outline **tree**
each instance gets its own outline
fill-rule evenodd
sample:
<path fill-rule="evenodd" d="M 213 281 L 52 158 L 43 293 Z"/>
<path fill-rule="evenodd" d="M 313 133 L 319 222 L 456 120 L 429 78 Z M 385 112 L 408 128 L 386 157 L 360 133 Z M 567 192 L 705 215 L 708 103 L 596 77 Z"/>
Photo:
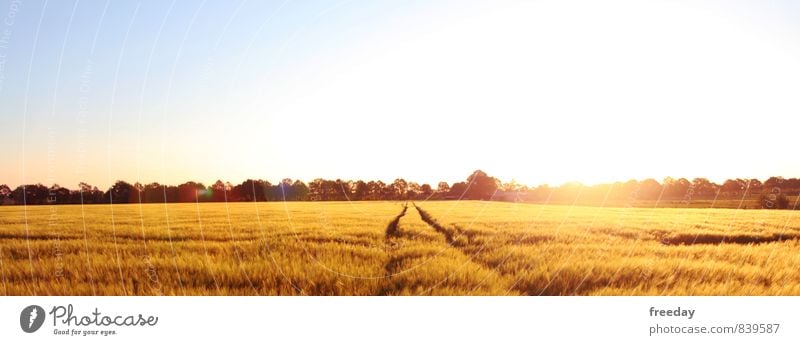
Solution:
<path fill-rule="evenodd" d="M 451 199 L 459 199 L 463 198 L 468 185 L 466 182 L 458 182 L 453 184 L 450 188 L 446 198 Z"/>
<path fill-rule="evenodd" d="M 55 185 L 51 186 L 48 192 L 48 203 L 65 204 L 70 203 L 71 195 L 69 189 L 62 187 L 57 184 L 53 184 Z"/>
<path fill-rule="evenodd" d="M 338 179 L 334 181 L 336 186 L 333 195 L 333 200 L 340 200 L 338 201 L 346 200 L 350 200 L 350 196 L 354 189 L 351 181 L 345 181 Z"/>
<path fill-rule="evenodd" d="M 702 196 L 715 196 L 717 192 L 717 186 L 705 178 L 696 178 L 692 180 L 692 184 L 695 194 Z"/>
<path fill-rule="evenodd" d="M 662 196 L 662 192 L 663 186 L 653 179 L 646 179 L 642 181 L 641 180 L 639 188 L 640 193 L 639 194 L 641 198 L 648 199 L 657 199 Z"/>
<path fill-rule="evenodd" d="M 493 194 L 497 191 L 500 184 L 499 180 L 490 176 L 481 170 L 477 170 L 468 177 L 466 182 L 469 187 L 466 191 L 465 197 L 466 199 L 481 200 L 489 200 Z"/>
<path fill-rule="evenodd" d="M 394 180 L 394 182 L 390 185 L 391 193 L 390 199 L 399 199 L 401 200 L 406 198 L 406 194 L 408 190 L 408 184 L 403 178 L 399 178 Z"/>
<path fill-rule="evenodd" d="M 763 185 L 765 188 L 782 187 L 783 187 L 783 185 L 786 180 L 782 177 L 778 176 L 780 177 L 771 177 L 764 181 Z"/>
<path fill-rule="evenodd" d="M 384 192 L 386 188 L 385 182 L 380 181 L 370 181 L 367 183 L 369 191 L 368 200 L 376 200 L 385 199 Z"/>
<path fill-rule="evenodd" d="M 294 189 L 292 185 L 292 180 L 288 178 L 283 178 L 281 182 L 271 188 L 274 190 L 273 194 L 276 201 L 281 201 L 294 200 Z"/>
<path fill-rule="evenodd" d="M 164 188 L 167 186 L 163 186 L 156 182 L 155 182 L 144 185 L 143 200 L 146 203 L 158 203 L 167 202 L 164 193 Z"/>
<path fill-rule="evenodd" d="M 227 185 L 223 182 L 221 180 L 217 180 L 215 183 L 208 187 L 208 198 L 215 202 L 222 202 L 233 201 L 228 199 L 228 183 Z"/>
<path fill-rule="evenodd" d="M 307 200 L 309 192 L 309 188 L 308 187 L 303 181 L 297 180 L 292 184 L 293 196 L 293 200 L 301 201 L 302 200 Z"/>
<path fill-rule="evenodd" d="M 684 178 L 674 179 L 668 177 L 663 180 L 664 196 L 672 198 L 686 198 L 692 186 L 688 180 Z"/>
<path fill-rule="evenodd" d="M 420 186 L 420 197 L 424 198 L 428 198 L 433 194 L 433 190 L 431 186 L 427 183 Z"/>
<path fill-rule="evenodd" d="M 523 187 L 518 183 L 512 179 L 513 180 L 507 183 L 504 183 L 500 185 L 500 189 L 505 192 L 514 192 L 518 191 Z"/>
<path fill-rule="evenodd" d="M 175 203 L 179 202 L 180 198 L 180 192 L 177 186 L 162 186 L 165 197 L 166 202 L 173 203 Z"/>
<path fill-rule="evenodd" d="M 751 179 L 747 182 L 749 185 L 749 190 L 753 193 L 757 193 L 763 190 L 763 184 L 757 179 Z"/>
<path fill-rule="evenodd" d="M 315 201 L 319 201 L 324 200 L 325 195 L 324 186 L 324 179 L 318 178 L 311 181 L 308 186 L 309 188 L 309 196 L 310 200 Z"/>
<path fill-rule="evenodd" d="M 406 194 L 406 198 L 408 199 L 415 200 L 418 198 L 421 193 L 421 188 L 419 184 L 415 182 L 409 182 Z"/>
<path fill-rule="evenodd" d="M 784 207 L 785 199 L 800 193 L 800 179 L 795 178 L 771 177 L 762 183 L 756 179 L 728 179 L 721 186 L 703 178 L 688 179 L 666 177 L 661 184 L 653 179 L 627 181 L 587 186 L 579 183 L 566 183 L 558 187 L 543 185 L 533 188 L 512 181 L 504 183 L 480 170 L 476 170 L 463 181 L 450 185 L 443 181 L 438 183 L 435 191 L 430 184 L 421 184 L 398 177 L 389 185 L 381 181 L 315 179 L 308 184 L 287 178 L 274 185 L 267 181 L 248 179 L 237 185 L 219 180 L 206 188 L 202 183 L 189 181 L 178 186 L 162 185 L 156 182 L 143 185 L 138 182 L 131 184 L 121 180 L 117 181 L 105 192 L 85 182 L 80 183 L 75 191 L 55 184 L 49 188 L 41 184 L 22 185 L 13 190 L 6 185 L 0 185 L 0 204 L 12 203 L 29 205 L 55 203 L 63 204 L 100 203 L 153 203 L 225 201 L 281 201 L 308 200 L 331 201 L 354 200 L 382 200 L 451 199 L 491 200 L 498 190 L 515 194 L 517 199 L 540 201 L 595 201 L 607 199 L 652 200 L 660 197 L 689 199 L 693 198 L 740 197 L 758 196 L 759 204 L 765 208 Z"/>
<path fill-rule="evenodd" d="M 7 185 L 4 184 L 0 185 L 0 205 L 8 202 L 11 200 L 12 192 L 12 191 Z"/>
<path fill-rule="evenodd" d="M 746 184 L 743 180 L 739 179 L 733 180 L 734 179 L 729 179 L 724 182 L 720 188 L 720 190 L 723 196 L 737 196 L 745 190 Z"/>
<path fill-rule="evenodd" d="M 355 189 L 353 195 L 353 199 L 358 200 L 366 200 L 369 195 L 370 189 L 369 190 L 369 185 L 365 182 L 361 180 L 359 180 L 355 182 Z"/>
<path fill-rule="evenodd" d="M 45 186 L 41 184 L 36 184 L 34 185 L 23 185 L 19 186 L 14 190 L 13 195 L 16 204 L 46 204 L 49 192 L 49 189 Z"/>
<path fill-rule="evenodd" d="M 789 208 L 789 201 L 785 194 L 780 192 L 774 193 L 773 191 L 769 193 L 762 193 L 759 197 L 759 204 L 761 208 L 766 209 L 785 209 Z"/>
<path fill-rule="evenodd" d="M 133 185 L 121 180 L 119 180 L 112 185 L 106 193 L 106 197 L 105 198 L 108 202 L 117 204 L 122 203 L 130 203 L 134 195 L 138 193 L 135 189 Z"/>
<path fill-rule="evenodd" d="M 437 184 L 437 188 L 436 193 L 443 197 L 450 193 L 450 187 L 448 183 L 443 181 Z"/>
<path fill-rule="evenodd" d="M 232 189 L 234 195 L 237 195 L 240 201 L 266 201 L 267 199 L 266 191 L 271 185 L 268 181 L 247 179 L 238 185 L 234 186 Z"/>
<path fill-rule="evenodd" d="M 334 181 L 318 178 L 309 183 L 309 199 L 312 200 L 326 201 L 341 200 L 346 200 L 346 191 L 350 188 L 347 182 L 338 179 Z"/>
<path fill-rule="evenodd" d="M 75 201 L 73 203 L 83 204 L 104 203 L 104 193 L 96 187 L 84 182 L 81 182 L 78 184 L 79 188 L 77 192 L 75 197 L 71 198 Z"/>
<path fill-rule="evenodd" d="M 526 200 L 533 201 L 531 200 L 542 201 L 549 201 L 551 197 L 553 191 L 548 184 L 542 184 L 532 189 L 528 195 Z"/>
<path fill-rule="evenodd" d="M 205 193 L 206 188 L 202 183 L 198 183 L 190 181 L 177 186 L 178 190 L 178 202 L 194 202 L 207 201 Z"/>

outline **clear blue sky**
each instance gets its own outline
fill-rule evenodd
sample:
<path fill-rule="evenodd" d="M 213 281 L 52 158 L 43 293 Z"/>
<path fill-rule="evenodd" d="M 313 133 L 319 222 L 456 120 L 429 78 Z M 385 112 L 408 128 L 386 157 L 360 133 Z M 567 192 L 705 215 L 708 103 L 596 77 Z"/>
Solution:
<path fill-rule="evenodd" d="M 800 161 L 794 158 L 792 132 L 800 122 L 800 1 L 612 1 L 608 2 L 422 1 L 1 1 L 0 6 L 0 156 L 4 157 L 0 183 L 58 183 L 74 188 L 80 180 L 105 187 L 115 180 L 176 183 L 187 181 L 299 178 L 392 179 L 398 176 L 429 183 L 460 180 L 478 167 L 502 178 L 533 184 L 576 180 L 588 182 L 671 176 L 707 176 L 715 180 L 734 177 L 800 176 Z M 776 145 L 771 141 L 776 133 L 785 136 Z"/>

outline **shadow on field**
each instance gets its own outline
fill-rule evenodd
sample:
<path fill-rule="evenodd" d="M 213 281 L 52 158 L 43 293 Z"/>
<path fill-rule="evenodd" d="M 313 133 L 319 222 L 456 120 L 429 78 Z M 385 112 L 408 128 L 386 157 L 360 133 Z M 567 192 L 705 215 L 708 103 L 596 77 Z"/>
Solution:
<path fill-rule="evenodd" d="M 713 244 L 755 244 L 777 242 L 781 242 L 800 238 L 800 236 L 791 234 L 756 235 L 734 235 L 712 234 L 680 234 L 667 237 L 661 238 L 661 243 L 665 245 L 690 245 Z"/>
<path fill-rule="evenodd" d="M 42 240 L 46 241 L 51 240 L 65 240 L 78 239 L 83 237 L 73 236 L 59 235 L 59 236 L 43 234 L 33 234 L 29 235 L 23 234 L 6 234 L 0 233 L 0 240 L 38 240 Z"/>
<path fill-rule="evenodd" d="M 199 236 L 175 235 L 147 234 L 144 238 L 139 234 L 116 234 L 116 239 L 120 241 L 129 241 L 140 242 L 144 240 L 148 242 L 190 242 L 194 241 L 205 242 L 216 242 L 220 243 L 233 242 L 239 242 L 256 241 L 260 238 L 253 236 L 245 236 L 232 239 L 228 237 L 207 237 L 203 238 Z M 104 236 L 103 240 L 111 240 L 112 236 Z"/>

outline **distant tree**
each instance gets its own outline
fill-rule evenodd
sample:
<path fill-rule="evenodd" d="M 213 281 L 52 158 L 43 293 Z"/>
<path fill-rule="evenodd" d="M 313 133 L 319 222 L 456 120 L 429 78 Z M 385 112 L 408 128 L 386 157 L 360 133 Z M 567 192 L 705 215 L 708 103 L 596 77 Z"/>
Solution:
<path fill-rule="evenodd" d="M 327 180 L 319 178 L 309 183 L 309 196 L 310 200 L 324 201 L 345 200 L 346 196 L 346 190 L 350 188 L 344 181 L 338 180 Z"/>
<path fill-rule="evenodd" d="M 166 202 L 173 203 L 181 202 L 180 201 L 180 192 L 177 186 L 162 186 L 162 187 L 164 191 Z"/>
<path fill-rule="evenodd" d="M 237 195 L 241 201 L 267 201 L 267 190 L 272 186 L 268 181 L 248 179 L 233 187 L 233 194 Z"/>
<path fill-rule="evenodd" d="M 662 192 L 663 186 L 654 179 L 646 179 L 641 181 L 639 187 L 639 194 L 641 198 L 646 199 L 657 199 L 661 196 L 663 198 Z"/>
<path fill-rule="evenodd" d="M 369 195 L 369 185 L 365 182 L 361 180 L 359 180 L 354 183 L 355 189 L 354 187 L 353 199 L 356 200 L 366 200 Z"/>
<path fill-rule="evenodd" d="M 611 184 L 596 184 L 598 185 L 584 186 L 583 185 L 583 189 L 578 197 L 582 200 L 602 201 L 606 199 L 606 197 L 610 197 L 610 194 L 612 186 Z M 502 188 L 507 192 L 519 192 L 522 188 L 521 186 L 511 187 L 505 186 L 508 184 L 504 184 Z"/>
<path fill-rule="evenodd" d="M 447 198 L 452 199 L 459 199 L 463 198 L 468 185 L 466 182 L 458 182 L 453 184 L 450 188 L 448 193 Z"/>
<path fill-rule="evenodd" d="M 309 192 L 308 186 L 302 181 L 297 180 L 292 183 L 293 195 L 293 199 L 298 201 L 307 200 Z"/>
<path fill-rule="evenodd" d="M 341 201 L 346 200 L 350 200 L 351 197 L 354 190 L 354 186 L 352 181 L 346 181 L 339 179 L 334 181 L 336 187 L 333 196 L 332 200 L 336 200 Z"/>
<path fill-rule="evenodd" d="M 431 186 L 430 185 L 426 183 L 421 185 L 419 191 L 420 189 L 420 197 L 423 198 L 428 198 L 433 194 L 433 190 Z"/>
<path fill-rule="evenodd" d="M 206 190 L 205 186 L 201 183 L 191 181 L 184 183 L 177 186 L 178 192 L 178 202 L 199 202 L 208 200 L 205 192 Z"/>
<path fill-rule="evenodd" d="M 131 200 L 128 200 L 132 203 L 140 203 L 142 200 L 144 188 L 144 187 L 145 186 L 138 182 L 137 182 L 133 184 L 133 188 L 134 188 L 131 195 Z"/>
<path fill-rule="evenodd" d="M 105 200 L 111 203 L 117 204 L 124 203 L 130 203 L 138 192 L 134 187 L 134 186 L 124 181 L 120 180 L 112 185 L 106 193 Z"/>
<path fill-rule="evenodd" d="M 291 185 L 291 181 L 286 185 L 283 180 L 277 184 L 273 185 L 266 181 L 264 181 L 265 195 L 267 201 L 283 201 L 287 193 L 291 194 L 291 190 L 286 188 Z"/>
<path fill-rule="evenodd" d="M 728 179 L 721 186 L 703 178 L 695 178 L 690 182 L 684 178 L 665 178 L 661 184 L 652 178 L 641 181 L 634 180 L 588 186 L 577 183 L 567 183 L 558 187 L 543 185 L 533 188 L 512 181 L 504 183 L 480 170 L 475 170 L 465 181 L 456 183 L 451 186 L 446 182 L 438 182 L 435 192 L 430 184 L 421 184 L 398 177 L 389 185 L 381 181 L 315 179 L 308 184 L 286 178 L 276 185 L 271 185 L 268 181 L 248 179 L 237 185 L 219 180 L 207 187 L 200 183 L 191 181 L 177 186 L 162 185 L 156 182 L 143 185 L 139 183 L 131 184 L 121 180 L 116 182 L 105 192 L 87 183 L 80 182 L 76 191 L 56 185 L 49 187 L 40 184 L 19 186 L 12 191 L 7 185 L 0 185 L 0 204 L 14 203 L 31 205 L 53 203 L 65 204 L 118 203 L 142 203 L 226 201 L 274 201 L 317 200 L 327 201 L 342 200 L 376 200 L 457 199 L 490 200 L 498 190 L 517 193 L 518 198 L 529 201 L 593 201 L 611 199 L 620 200 L 631 199 L 652 200 L 659 198 L 686 198 L 690 196 L 705 198 L 758 196 L 759 205 L 763 208 L 786 208 L 789 197 L 800 194 L 800 179 L 795 178 L 771 177 L 762 183 L 757 179 Z"/>
<path fill-rule="evenodd" d="M 96 187 L 84 182 L 80 182 L 78 185 L 78 189 L 72 198 L 75 204 L 89 204 L 104 203 L 104 193 Z"/>
<path fill-rule="evenodd" d="M 493 194 L 497 191 L 500 185 L 500 181 L 480 170 L 476 170 L 468 177 L 466 182 L 468 186 L 465 196 L 466 199 L 489 200 Z"/>
<path fill-rule="evenodd" d="M 782 177 L 770 177 L 763 183 L 763 187 L 767 188 L 780 187 L 778 188 L 783 187 L 783 185 L 786 180 Z"/>
<path fill-rule="evenodd" d="M 643 198 L 642 194 L 641 185 L 637 180 L 632 179 L 627 181 L 622 184 L 622 190 L 621 188 L 623 198 L 630 201 L 638 200 Z"/>
<path fill-rule="evenodd" d="M 406 196 L 408 189 L 408 183 L 403 178 L 399 178 L 394 180 L 394 182 L 390 185 L 391 189 L 391 194 L 389 198 L 394 199 L 402 200 L 406 198 Z"/>
<path fill-rule="evenodd" d="M 444 196 L 448 195 L 450 191 L 450 187 L 448 183 L 443 181 L 437 184 L 437 188 L 436 193 L 443 197 Z"/>
<path fill-rule="evenodd" d="M 210 199 L 215 202 L 221 202 L 236 201 L 234 200 L 230 200 L 228 194 L 230 190 L 229 185 L 231 183 L 225 183 L 218 179 L 215 183 L 208 187 L 208 189 L 210 192 Z"/>
<path fill-rule="evenodd" d="M 324 179 L 318 178 L 311 181 L 308 186 L 309 188 L 309 196 L 310 200 L 315 201 L 319 201 L 324 200 L 324 193 L 325 195 L 324 186 Z"/>
<path fill-rule="evenodd" d="M 281 182 L 274 186 L 273 186 L 275 197 L 275 201 L 284 201 L 295 200 L 293 184 L 292 180 L 288 178 L 284 178 Z"/>
<path fill-rule="evenodd" d="M 711 197 L 715 196 L 718 191 L 718 186 L 711 182 L 705 178 L 694 178 L 692 182 L 693 189 L 697 195 L 702 196 Z"/>
<path fill-rule="evenodd" d="M 749 184 L 749 190 L 753 193 L 758 193 L 762 191 L 763 189 L 763 184 L 757 179 L 749 179 L 747 183 Z"/>
<path fill-rule="evenodd" d="M 383 194 L 386 187 L 385 183 L 379 180 L 380 181 L 369 181 L 367 184 L 369 192 L 367 199 L 370 200 L 379 200 L 385 198 Z"/>
<path fill-rule="evenodd" d="M 406 199 L 412 200 L 416 200 L 419 196 L 421 193 L 421 187 L 418 183 L 414 182 L 409 182 L 408 185 L 406 193 Z"/>
<path fill-rule="evenodd" d="M 0 205 L 7 203 L 9 203 L 12 199 L 12 190 L 7 185 L 3 184 L 1 185 L 0 186 Z"/>
<path fill-rule="evenodd" d="M 764 209 L 785 209 L 789 208 L 790 204 L 788 199 L 784 193 L 776 192 L 768 192 L 766 193 L 762 193 L 759 197 L 759 205 Z"/>
<path fill-rule="evenodd" d="M 273 185 L 269 181 L 260 179 L 256 181 L 255 185 L 257 189 L 261 189 L 257 193 L 258 198 L 257 201 L 263 201 L 276 200 L 277 195 L 273 192 L 274 190 Z M 272 197 L 272 199 L 269 198 Z"/>
<path fill-rule="evenodd" d="M 62 187 L 57 184 L 55 184 L 49 188 L 48 195 L 48 203 L 61 204 L 66 204 L 70 203 L 71 199 L 71 194 L 69 189 Z"/>
<path fill-rule="evenodd" d="M 233 186 L 232 193 L 237 196 L 237 200 L 242 201 L 253 201 L 252 191 L 251 193 L 247 182 L 251 180 L 246 180 L 239 184 Z"/>
<path fill-rule="evenodd" d="M 78 185 L 79 189 L 79 191 L 85 193 L 89 193 L 93 188 L 94 187 L 89 184 L 84 182 L 80 182 Z"/>
<path fill-rule="evenodd" d="M 143 202 L 148 203 L 163 203 L 167 201 L 164 195 L 164 186 L 163 186 L 156 182 L 145 184 L 143 194 Z"/>
<path fill-rule="evenodd" d="M 729 179 L 724 182 L 720 188 L 720 192 L 724 196 L 730 197 L 739 195 L 745 191 L 747 185 L 746 181 L 739 179 Z"/>
<path fill-rule="evenodd" d="M 563 184 L 555 189 L 553 192 L 552 197 L 553 200 L 574 202 L 580 197 L 581 197 L 587 188 L 583 184 L 576 182 L 569 182 Z"/>
<path fill-rule="evenodd" d="M 689 192 L 692 186 L 691 182 L 684 178 L 675 179 L 668 177 L 663 180 L 664 193 L 665 197 L 672 198 L 685 198 Z"/>
<path fill-rule="evenodd" d="M 501 184 L 499 188 L 503 191 L 506 192 L 515 192 L 521 189 L 523 185 L 521 185 L 514 180 L 513 179 L 509 182 Z"/>
<path fill-rule="evenodd" d="M 16 204 L 23 205 L 42 204 L 46 203 L 48 191 L 47 187 L 43 185 L 39 184 L 32 185 L 20 185 L 12 192 L 12 196 Z"/>

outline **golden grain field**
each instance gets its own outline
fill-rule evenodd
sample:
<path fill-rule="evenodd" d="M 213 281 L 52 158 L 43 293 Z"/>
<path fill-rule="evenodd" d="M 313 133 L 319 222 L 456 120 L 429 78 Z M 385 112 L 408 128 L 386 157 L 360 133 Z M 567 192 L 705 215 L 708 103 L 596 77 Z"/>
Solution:
<path fill-rule="evenodd" d="M 594 207 L 466 201 L 429 202 L 310 202 L 90 205 L 0 207 L 0 294 L 7 295 L 800 295 L 800 242 L 800 222 L 796 211 L 677 208 Z"/>

